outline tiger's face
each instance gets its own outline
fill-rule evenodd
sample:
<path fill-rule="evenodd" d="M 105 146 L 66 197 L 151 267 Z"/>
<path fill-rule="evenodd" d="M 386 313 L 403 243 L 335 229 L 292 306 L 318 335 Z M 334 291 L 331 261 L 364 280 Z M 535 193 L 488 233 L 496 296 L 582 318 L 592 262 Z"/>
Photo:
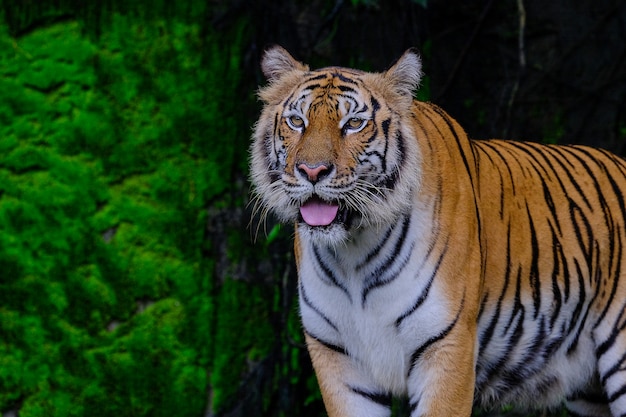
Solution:
<path fill-rule="evenodd" d="M 281 221 L 298 223 L 299 229 L 314 238 L 330 244 L 342 242 L 360 228 L 389 223 L 411 206 L 413 192 L 418 183 L 418 153 L 414 134 L 408 129 L 413 90 L 419 81 L 420 61 L 415 53 L 407 53 L 387 73 L 375 74 L 335 67 L 311 71 L 304 65 L 295 60 L 282 48 L 276 47 L 266 52 L 262 65 L 270 84 L 259 92 L 265 106 L 255 129 L 252 150 L 251 178 L 263 213 L 274 212 Z"/>

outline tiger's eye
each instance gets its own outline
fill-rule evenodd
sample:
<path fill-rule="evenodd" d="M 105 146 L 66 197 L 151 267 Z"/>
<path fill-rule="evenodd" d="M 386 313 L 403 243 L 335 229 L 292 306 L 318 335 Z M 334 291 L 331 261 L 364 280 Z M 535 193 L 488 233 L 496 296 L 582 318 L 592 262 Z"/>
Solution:
<path fill-rule="evenodd" d="M 349 119 L 348 120 L 344 126 L 345 129 L 352 130 L 352 131 L 361 129 L 363 127 L 367 120 L 355 117 L 354 117 Z"/>
<path fill-rule="evenodd" d="M 290 126 L 294 129 L 300 129 L 304 127 L 304 121 L 301 117 L 296 115 L 292 115 L 287 118 L 287 121 Z"/>

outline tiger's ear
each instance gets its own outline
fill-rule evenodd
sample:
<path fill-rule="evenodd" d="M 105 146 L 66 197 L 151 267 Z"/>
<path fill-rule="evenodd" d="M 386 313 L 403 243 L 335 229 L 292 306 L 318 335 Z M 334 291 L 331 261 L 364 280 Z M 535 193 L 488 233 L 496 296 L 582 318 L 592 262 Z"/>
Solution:
<path fill-rule="evenodd" d="M 262 70 L 268 81 L 272 82 L 280 78 L 281 76 L 294 70 L 305 71 L 309 70 L 308 66 L 294 59 L 285 49 L 280 46 L 276 45 L 265 51 L 265 52 L 262 58 L 261 65 Z"/>
<path fill-rule="evenodd" d="M 416 48 L 411 48 L 404 53 L 389 70 L 384 73 L 385 77 L 400 95 L 412 97 L 414 92 L 418 88 L 422 75 L 422 65 L 420 56 Z"/>

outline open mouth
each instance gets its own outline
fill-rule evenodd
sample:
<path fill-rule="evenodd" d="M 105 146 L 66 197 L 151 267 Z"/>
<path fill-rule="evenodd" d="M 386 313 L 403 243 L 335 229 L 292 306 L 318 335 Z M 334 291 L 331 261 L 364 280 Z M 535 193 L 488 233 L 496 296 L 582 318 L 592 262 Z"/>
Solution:
<path fill-rule="evenodd" d="M 344 223 L 347 227 L 348 217 L 349 213 L 347 209 L 342 209 L 337 202 L 330 202 L 323 200 L 315 196 L 303 203 L 300 209 L 300 214 L 303 221 L 308 225 L 314 227 L 319 227 L 328 226 L 334 223 Z"/>

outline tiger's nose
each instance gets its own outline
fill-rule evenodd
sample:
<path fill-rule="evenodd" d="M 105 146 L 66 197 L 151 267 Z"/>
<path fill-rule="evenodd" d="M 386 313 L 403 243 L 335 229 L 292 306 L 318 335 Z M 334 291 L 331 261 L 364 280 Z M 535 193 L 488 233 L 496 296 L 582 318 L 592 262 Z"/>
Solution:
<path fill-rule="evenodd" d="M 328 164 L 321 164 L 311 165 L 304 163 L 300 163 L 297 168 L 303 176 L 307 177 L 310 182 L 314 184 L 319 181 L 328 176 L 331 171 L 332 166 Z"/>

